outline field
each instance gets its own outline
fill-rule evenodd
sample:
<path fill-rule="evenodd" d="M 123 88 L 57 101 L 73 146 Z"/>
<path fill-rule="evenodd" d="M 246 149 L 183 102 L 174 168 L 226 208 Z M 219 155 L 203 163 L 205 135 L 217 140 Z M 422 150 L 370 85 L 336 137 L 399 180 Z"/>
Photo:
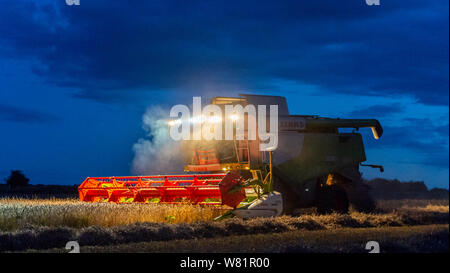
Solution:
<path fill-rule="evenodd" d="M 367 252 L 364 247 L 366 241 L 378 240 L 382 252 L 448 252 L 449 200 L 390 200 L 378 201 L 376 212 L 371 214 L 358 213 L 353 211 L 346 215 L 333 214 L 319 215 L 312 210 L 299 211 L 297 216 L 285 216 L 269 219 L 254 219 L 245 221 L 234 218 L 218 222 L 212 220 L 224 211 L 211 208 L 188 205 L 82 203 L 75 199 L 26 199 L 2 198 L 0 202 L 0 251 L 37 251 L 66 252 L 64 246 L 69 241 L 78 241 L 82 252 Z"/>

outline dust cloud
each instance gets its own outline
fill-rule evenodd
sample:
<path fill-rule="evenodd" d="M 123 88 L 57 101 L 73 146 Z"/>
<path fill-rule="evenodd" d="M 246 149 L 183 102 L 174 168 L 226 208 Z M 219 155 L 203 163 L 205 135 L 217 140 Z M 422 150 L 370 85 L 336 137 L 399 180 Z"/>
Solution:
<path fill-rule="evenodd" d="M 142 118 L 143 125 L 143 129 L 147 132 L 147 136 L 138 140 L 133 146 L 133 150 L 135 155 L 132 164 L 131 172 L 136 175 L 149 175 L 172 174 L 183 174 L 184 158 L 182 152 L 182 141 L 175 141 L 170 138 L 167 122 L 169 117 L 169 110 L 159 106 L 150 106 L 146 111 Z"/>

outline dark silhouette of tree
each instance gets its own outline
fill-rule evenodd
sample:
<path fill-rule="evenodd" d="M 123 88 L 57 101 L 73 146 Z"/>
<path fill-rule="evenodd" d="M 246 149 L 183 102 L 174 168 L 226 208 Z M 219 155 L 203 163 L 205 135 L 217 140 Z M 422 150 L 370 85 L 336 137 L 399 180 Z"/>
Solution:
<path fill-rule="evenodd" d="M 22 187 L 27 186 L 29 181 L 29 179 L 19 170 L 11 170 L 11 174 L 10 175 L 6 180 L 7 185 L 11 188 Z"/>

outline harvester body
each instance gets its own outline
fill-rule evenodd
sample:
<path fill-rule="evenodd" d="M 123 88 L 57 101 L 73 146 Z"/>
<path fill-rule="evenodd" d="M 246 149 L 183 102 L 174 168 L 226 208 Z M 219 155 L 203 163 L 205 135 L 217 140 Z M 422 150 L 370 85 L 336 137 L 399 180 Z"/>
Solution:
<path fill-rule="evenodd" d="M 239 140 L 235 131 L 234 140 L 208 141 L 185 141 L 185 152 L 186 157 L 185 172 L 219 172 L 234 171 L 248 179 L 258 179 L 262 181 L 269 172 L 274 183 L 271 189 L 282 193 L 283 199 L 284 212 L 290 213 L 296 208 L 315 206 L 321 206 L 323 210 L 337 210 L 344 213 L 348 208 L 348 203 L 352 201 L 359 203 L 354 205 L 364 210 L 370 210 L 373 205 L 366 187 L 361 182 L 360 164 L 366 160 L 366 156 L 363 142 L 362 135 L 355 130 L 366 127 L 371 128 L 375 140 L 382 136 L 383 130 L 377 119 L 337 119 L 308 115 L 290 115 L 285 98 L 276 96 L 242 95 L 238 98 L 219 97 L 212 99 L 211 103 L 221 106 L 239 104 L 243 106 L 252 105 L 265 105 L 268 109 L 270 105 L 278 105 L 278 144 L 276 149 L 272 151 L 260 151 L 260 138 L 248 139 L 249 132 L 247 127 L 243 130 L 243 136 Z M 342 204 L 334 204 L 323 199 L 335 199 Z M 354 128 L 354 132 L 340 132 L 344 128 Z M 375 165 L 367 165 L 373 167 L 382 167 Z M 222 120 L 229 118 L 224 116 Z M 269 170 L 271 164 L 273 169 Z"/>

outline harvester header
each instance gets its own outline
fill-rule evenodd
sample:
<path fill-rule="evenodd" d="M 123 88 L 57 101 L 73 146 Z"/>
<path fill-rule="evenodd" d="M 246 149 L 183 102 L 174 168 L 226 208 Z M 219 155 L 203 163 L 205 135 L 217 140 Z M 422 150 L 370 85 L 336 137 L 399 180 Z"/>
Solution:
<path fill-rule="evenodd" d="M 80 200 L 88 202 L 104 202 L 127 203 L 131 202 L 144 203 L 151 203 L 153 202 L 171 204 L 169 203 L 179 203 L 180 200 L 194 204 L 219 205 L 223 203 L 235 207 L 245 198 L 242 191 L 237 194 L 225 195 L 220 192 L 219 184 L 221 183 L 229 188 L 239 184 L 241 177 L 232 174 L 216 173 L 218 174 L 178 175 L 137 176 L 115 177 L 88 177 L 78 188 Z"/>

